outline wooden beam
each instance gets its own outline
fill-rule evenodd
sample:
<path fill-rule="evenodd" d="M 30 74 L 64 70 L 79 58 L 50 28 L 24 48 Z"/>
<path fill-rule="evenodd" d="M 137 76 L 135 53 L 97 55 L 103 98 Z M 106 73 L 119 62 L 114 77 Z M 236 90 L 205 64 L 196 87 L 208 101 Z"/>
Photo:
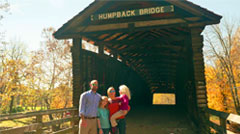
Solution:
<path fill-rule="evenodd" d="M 133 60 L 129 62 L 136 64 L 137 65 L 139 65 L 139 67 L 152 67 L 157 68 L 161 66 L 165 66 L 172 67 L 176 68 L 178 66 L 175 64 L 167 63 L 159 62 L 145 63 L 146 62 L 136 61 Z"/>
<path fill-rule="evenodd" d="M 165 41 L 165 45 L 167 41 L 168 43 L 172 42 L 176 42 L 184 40 L 187 36 L 179 36 L 171 35 L 173 36 L 165 37 L 160 37 L 160 35 L 157 39 L 151 40 L 150 40 L 146 38 L 140 38 L 140 39 L 136 41 L 137 40 L 131 40 L 127 39 L 123 40 L 107 41 L 109 45 L 110 44 L 114 44 L 112 45 L 116 44 L 125 45 L 125 44 L 130 45 L 134 44 L 134 45 L 138 44 L 139 45 L 143 43 L 143 42 L 147 42 L 151 43 L 152 41 L 152 44 L 164 44 Z M 94 39 L 92 38 L 93 40 L 98 42 L 101 43 L 106 43 L 106 41 L 103 41 L 98 39 Z M 149 33 L 144 33 L 147 34 Z M 141 36 L 143 36 L 142 34 Z"/>
<path fill-rule="evenodd" d="M 144 68 L 152 68 L 150 69 L 155 68 L 159 69 L 162 68 L 166 68 L 175 70 L 177 67 L 177 65 L 169 64 L 156 63 L 152 64 L 140 64 L 143 65 Z M 136 64 L 137 64 L 137 65 L 141 63 L 131 62 Z"/>
<path fill-rule="evenodd" d="M 170 93 L 175 94 L 176 92 L 176 90 L 166 89 L 161 89 L 160 86 L 159 87 L 155 89 L 154 93 Z"/>
<path fill-rule="evenodd" d="M 110 24 L 94 25 L 92 25 L 81 27 L 76 28 L 75 32 L 80 32 L 84 33 L 89 32 L 106 31 L 110 30 L 127 29 L 129 28 L 129 23 L 115 23 Z M 183 24 L 187 22 L 184 19 L 180 18 L 173 18 L 171 19 L 165 19 L 157 20 L 145 21 L 141 21 L 133 22 L 134 26 L 134 30 L 136 28 L 146 27 L 159 26 L 164 25 L 179 24 Z"/>
<path fill-rule="evenodd" d="M 152 76 L 154 75 L 165 74 L 171 74 L 176 75 L 176 71 L 173 69 L 165 69 L 167 68 L 160 69 L 162 68 L 158 69 L 160 68 L 146 68 L 142 69 L 139 69 L 139 71 L 144 72 L 146 70 L 148 70 L 148 73 L 146 73 Z"/>
<path fill-rule="evenodd" d="M 145 63 L 151 62 L 149 63 L 154 62 L 160 62 L 173 63 L 177 63 L 180 61 L 174 58 L 159 58 L 161 57 L 156 58 L 147 57 L 143 58 L 135 59 L 137 61 L 141 61 Z"/>
<path fill-rule="evenodd" d="M 106 41 L 110 41 L 120 36 L 121 35 L 123 34 L 121 33 L 116 33 L 114 34 L 109 37 L 103 40 Z"/>
<path fill-rule="evenodd" d="M 100 44 L 98 44 L 98 46 L 99 54 L 103 55 L 104 53 L 104 45 Z"/>
<path fill-rule="evenodd" d="M 188 24 L 188 27 L 205 27 L 207 25 L 217 24 L 221 22 L 218 20 L 216 21 L 208 21 L 200 22 L 192 23 Z"/>
<path fill-rule="evenodd" d="M 153 65 L 157 63 L 160 64 L 160 63 L 163 64 L 167 65 L 172 64 L 176 64 L 179 62 L 177 60 L 173 61 L 169 60 L 161 60 L 155 59 L 157 60 L 145 60 L 141 62 L 138 63 L 152 65 L 153 63 Z"/>
<path fill-rule="evenodd" d="M 163 19 L 159 20 L 145 21 L 135 22 L 135 25 L 133 26 L 138 27 L 146 27 L 151 26 L 162 25 L 175 24 L 179 23 L 183 23 L 187 22 L 185 21 L 181 18 L 175 18 L 173 19 Z"/>
<path fill-rule="evenodd" d="M 136 45 L 136 48 L 132 50 L 128 51 L 126 51 L 124 52 L 131 53 L 144 53 L 142 54 L 149 53 L 163 53 L 167 51 L 167 53 L 178 53 L 179 51 L 178 49 L 174 49 L 171 47 L 166 45 L 162 47 L 161 46 L 157 47 L 150 47 L 152 46 L 146 47 L 137 47 Z"/>
<path fill-rule="evenodd" d="M 165 76 L 172 77 L 176 77 L 176 74 L 175 73 L 167 72 L 159 72 L 155 73 L 151 72 L 149 73 L 145 73 L 143 72 L 144 75 L 148 76 L 152 79 L 155 79 L 153 77 Z"/>
<path fill-rule="evenodd" d="M 181 58 L 184 56 L 179 56 L 178 54 L 170 53 L 150 53 L 139 55 L 137 54 L 139 53 L 125 53 L 127 54 L 123 54 L 126 58 L 131 59 L 139 58 L 138 59 L 140 58 L 153 57 L 153 58 L 165 56 L 167 58 L 172 57 Z"/>
<path fill-rule="evenodd" d="M 112 36 L 110 34 L 106 33 L 107 34 L 103 34 L 98 37 L 99 40 L 103 40 L 109 37 L 110 36 Z"/>
<path fill-rule="evenodd" d="M 59 39 L 63 39 L 76 38 L 80 38 L 82 36 L 87 36 L 95 34 L 113 34 L 117 32 L 125 32 L 130 33 L 128 32 L 132 33 L 135 32 L 137 33 L 151 30 L 156 29 L 160 29 L 171 28 L 176 27 L 174 28 L 181 27 L 187 28 L 188 26 L 188 25 L 184 23 L 185 24 L 179 23 L 181 24 L 173 24 L 157 26 L 148 27 L 136 28 L 135 28 L 131 31 L 130 32 L 128 28 L 126 29 L 111 30 L 103 31 L 86 32 L 69 32 L 64 34 L 60 34 L 62 35 L 55 38 Z M 132 39 L 131 35 L 129 38 L 130 39 Z"/>

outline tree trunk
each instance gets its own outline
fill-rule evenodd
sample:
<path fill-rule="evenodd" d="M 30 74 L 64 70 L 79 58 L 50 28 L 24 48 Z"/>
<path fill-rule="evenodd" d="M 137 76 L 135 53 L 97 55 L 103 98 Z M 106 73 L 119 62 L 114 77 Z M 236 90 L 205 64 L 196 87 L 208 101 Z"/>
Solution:
<path fill-rule="evenodd" d="M 10 113 L 14 112 L 12 111 L 13 109 L 14 97 L 14 96 L 11 96 L 10 108 L 9 113 Z"/>
<path fill-rule="evenodd" d="M 232 67 L 232 64 L 230 64 L 230 72 L 232 76 L 232 78 L 231 76 L 233 86 L 235 93 L 236 101 L 237 107 L 237 111 L 239 115 L 240 110 L 239 112 L 239 99 L 238 94 L 237 87 L 234 75 Z"/>

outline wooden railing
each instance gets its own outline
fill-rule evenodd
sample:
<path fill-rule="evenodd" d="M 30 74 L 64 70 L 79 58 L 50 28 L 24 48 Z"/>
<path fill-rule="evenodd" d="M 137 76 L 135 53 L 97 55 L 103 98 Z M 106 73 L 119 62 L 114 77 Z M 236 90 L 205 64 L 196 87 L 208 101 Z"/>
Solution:
<path fill-rule="evenodd" d="M 0 134 L 40 134 L 45 133 L 46 129 L 42 129 L 47 127 L 47 131 L 50 127 L 51 126 L 53 128 L 55 126 L 63 123 L 70 122 L 70 127 L 62 129 L 58 129 L 55 131 L 48 131 L 48 133 L 56 134 L 60 134 L 73 133 L 71 134 L 77 133 L 78 129 L 78 121 L 79 119 L 78 114 L 78 110 L 75 108 L 67 108 L 63 109 L 49 110 L 44 111 L 32 112 L 17 114 L 5 115 L 1 115 L 0 118 L 0 122 L 3 121 L 13 120 L 17 119 L 28 118 L 35 118 L 35 121 L 31 124 L 26 126 L 20 127 L 9 128 L 4 130 L 0 130 Z M 43 120 L 43 116 L 50 116 L 54 115 L 58 114 L 62 115 L 60 119 L 56 119 L 44 122 Z"/>
<path fill-rule="evenodd" d="M 211 109 L 206 109 L 206 112 L 210 114 L 210 115 L 217 116 L 219 119 L 219 124 L 217 124 L 210 120 L 209 124 L 208 122 L 209 127 L 210 127 L 215 130 L 218 134 L 237 134 L 240 132 L 236 133 L 235 133 L 229 130 L 227 130 L 227 122 L 232 122 L 237 124 L 240 125 L 240 117 L 239 115 L 227 113 L 218 111 Z"/>

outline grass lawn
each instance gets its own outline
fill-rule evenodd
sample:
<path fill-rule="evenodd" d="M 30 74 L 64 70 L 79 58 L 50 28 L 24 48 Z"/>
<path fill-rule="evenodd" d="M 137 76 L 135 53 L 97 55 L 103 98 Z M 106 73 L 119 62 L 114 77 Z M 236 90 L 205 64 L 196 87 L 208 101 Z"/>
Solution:
<path fill-rule="evenodd" d="M 32 123 L 35 119 L 33 118 L 23 118 L 21 119 L 17 119 L 9 121 L 4 121 L 0 122 L 0 130 L 3 129 L 11 127 L 20 127 L 25 126 Z"/>
<path fill-rule="evenodd" d="M 3 129 L 13 127 L 20 127 L 25 126 L 32 123 L 33 121 L 34 123 L 35 118 L 33 117 L 29 117 L 31 118 L 25 118 L 12 120 L 4 121 L 0 122 L 0 130 Z M 27 107 L 27 109 L 23 108 L 25 111 L 26 112 L 31 112 L 31 107 Z M 36 111 L 40 111 L 41 109 L 41 107 L 36 107 Z"/>
<path fill-rule="evenodd" d="M 32 111 L 32 107 L 27 107 L 27 109 L 24 108 L 25 111 Z M 39 111 L 41 110 L 41 107 L 36 107 L 36 110 L 34 108 L 34 111 Z M 42 107 L 42 110 L 47 110 L 47 107 Z"/>

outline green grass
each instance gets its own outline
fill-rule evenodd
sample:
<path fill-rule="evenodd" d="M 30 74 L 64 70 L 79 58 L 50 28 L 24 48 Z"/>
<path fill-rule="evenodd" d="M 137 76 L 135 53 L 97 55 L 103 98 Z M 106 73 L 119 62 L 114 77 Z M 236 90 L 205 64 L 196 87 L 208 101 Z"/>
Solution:
<path fill-rule="evenodd" d="M 16 127 L 20 127 L 25 126 L 32 123 L 35 119 L 34 117 L 30 117 L 30 118 L 14 119 L 15 120 L 1 121 L 0 124 L 0 129 L 3 128 Z M 31 110 L 32 112 L 31 107 L 27 107 L 27 108 L 26 110 L 24 106 L 23 108 L 25 113 L 26 112 L 31 112 Z M 40 111 L 41 109 L 41 107 L 36 107 L 36 111 Z"/>
<path fill-rule="evenodd" d="M 32 123 L 34 120 L 34 118 L 23 118 L 21 119 L 17 119 L 6 121 L 4 121 L 0 122 L 0 128 L 4 128 L 15 127 L 20 127 L 25 126 Z"/>
<path fill-rule="evenodd" d="M 27 107 L 27 108 L 26 110 L 24 106 L 24 110 L 26 111 L 40 111 L 41 109 L 41 107 L 36 107 L 36 110 L 34 109 L 32 110 L 32 107 Z M 42 110 L 47 110 L 47 107 L 42 107 Z"/>

